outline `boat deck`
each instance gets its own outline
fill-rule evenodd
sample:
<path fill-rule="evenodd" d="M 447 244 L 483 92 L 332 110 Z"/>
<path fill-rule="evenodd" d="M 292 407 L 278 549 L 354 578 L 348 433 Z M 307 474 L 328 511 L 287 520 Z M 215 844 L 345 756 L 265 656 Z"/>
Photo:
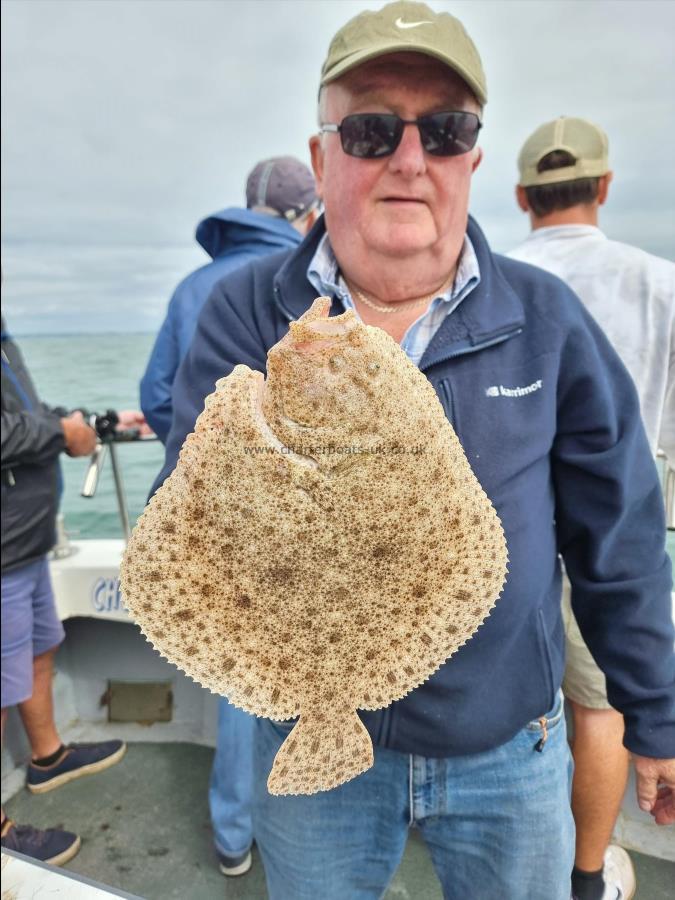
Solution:
<path fill-rule="evenodd" d="M 213 749 L 195 743 L 130 743 L 127 755 L 118 765 L 93 777 L 83 778 L 45 795 L 34 796 L 21 788 L 6 804 L 7 813 L 15 820 L 45 827 L 60 824 L 81 834 L 83 847 L 66 869 L 146 900 L 177 898 L 181 900 L 266 900 L 263 869 L 255 850 L 253 868 L 243 877 L 226 879 L 219 873 L 212 847 L 207 798 L 207 789 Z M 418 834 L 412 831 L 401 866 L 385 896 L 389 900 L 441 900 L 442 894 L 426 849 Z M 631 852 L 638 875 L 638 890 L 634 900 L 672 900 L 675 881 L 675 863 Z M 488 900 L 488 894 L 481 892 L 466 900 Z"/>

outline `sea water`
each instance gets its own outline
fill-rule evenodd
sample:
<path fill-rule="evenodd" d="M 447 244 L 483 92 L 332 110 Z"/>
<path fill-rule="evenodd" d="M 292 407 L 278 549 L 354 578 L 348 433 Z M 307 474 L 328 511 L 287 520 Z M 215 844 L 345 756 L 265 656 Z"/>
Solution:
<path fill-rule="evenodd" d="M 87 335 L 24 337 L 16 338 L 41 399 L 49 405 L 84 409 L 100 414 L 109 409 L 140 409 L 139 383 L 146 366 L 154 340 L 153 334 L 96 334 Z M 122 536 L 110 458 L 105 460 L 94 498 L 82 498 L 81 491 L 90 458 L 70 458 L 63 453 L 61 457 L 64 485 L 61 507 L 67 532 L 74 538 L 105 538 Z M 165 450 L 159 441 L 143 441 L 116 445 L 132 527 L 143 508 L 150 489 L 163 464 Z"/>

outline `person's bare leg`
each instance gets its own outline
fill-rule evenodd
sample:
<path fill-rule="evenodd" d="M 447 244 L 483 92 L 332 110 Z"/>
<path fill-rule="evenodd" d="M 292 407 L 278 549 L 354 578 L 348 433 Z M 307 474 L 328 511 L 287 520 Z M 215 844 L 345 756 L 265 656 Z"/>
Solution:
<path fill-rule="evenodd" d="M 628 775 L 629 754 L 622 742 L 624 731 L 623 716 L 613 709 L 592 709 L 568 700 L 573 712 L 574 734 L 572 749 L 575 766 L 572 793 L 572 809 L 576 825 L 576 851 L 575 866 L 583 871 L 592 872 L 602 869 L 604 854 L 609 844 L 625 791 Z"/>
<path fill-rule="evenodd" d="M 49 756 L 57 751 L 62 743 L 55 725 L 52 694 L 53 664 L 56 648 L 34 658 L 33 665 L 33 693 L 30 699 L 17 705 L 30 744 L 33 760 Z"/>

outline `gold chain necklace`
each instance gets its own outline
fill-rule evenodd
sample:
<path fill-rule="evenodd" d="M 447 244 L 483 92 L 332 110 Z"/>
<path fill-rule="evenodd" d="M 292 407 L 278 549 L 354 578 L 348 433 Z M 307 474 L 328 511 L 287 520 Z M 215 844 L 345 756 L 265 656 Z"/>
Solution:
<path fill-rule="evenodd" d="M 413 308 L 428 303 L 435 298 L 443 294 L 454 280 L 454 272 L 437 290 L 426 296 L 416 300 L 398 303 L 388 306 L 383 306 L 375 303 L 352 285 L 347 283 L 348 288 L 353 297 L 372 309 L 383 314 L 392 314 L 404 309 Z"/>

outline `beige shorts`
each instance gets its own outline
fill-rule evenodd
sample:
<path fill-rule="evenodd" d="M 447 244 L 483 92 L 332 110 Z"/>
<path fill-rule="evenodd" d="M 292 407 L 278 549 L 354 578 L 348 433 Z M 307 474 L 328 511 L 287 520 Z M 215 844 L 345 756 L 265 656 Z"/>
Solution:
<path fill-rule="evenodd" d="M 566 640 L 566 667 L 562 685 L 564 696 L 584 707 L 595 709 L 612 709 L 607 697 L 605 677 L 595 662 L 582 637 L 571 607 L 571 587 L 568 579 L 563 574 L 562 607 L 562 614 Z"/>

